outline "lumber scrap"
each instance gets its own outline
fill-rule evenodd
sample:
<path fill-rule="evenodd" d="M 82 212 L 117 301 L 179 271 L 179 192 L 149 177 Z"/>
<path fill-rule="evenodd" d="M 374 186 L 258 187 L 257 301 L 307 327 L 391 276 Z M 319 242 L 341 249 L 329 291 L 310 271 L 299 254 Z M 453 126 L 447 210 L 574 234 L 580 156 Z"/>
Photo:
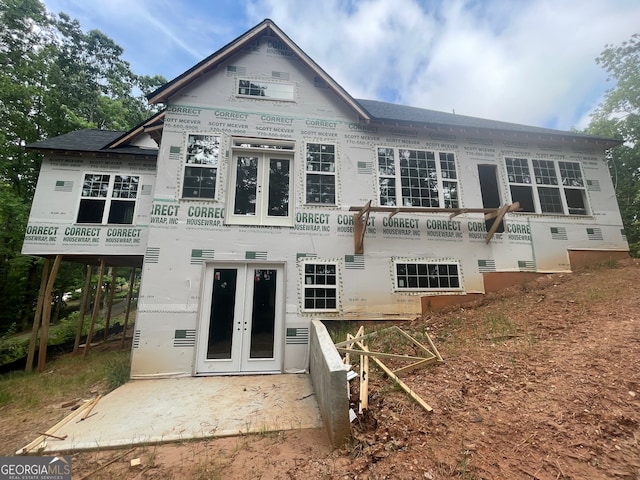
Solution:
<path fill-rule="evenodd" d="M 34 450 L 38 450 L 46 445 L 47 436 L 54 435 L 56 431 L 79 415 L 92 405 L 93 400 L 91 400 L 86 402 L 61 420 L 56 424 L 47 430 L 44 434 L 40 434 L 38 437 L 28 444 L 16 451 L 15 455 L 27 455 Z"/>
<path fill-rule="evenodd" d="M 431 412 L 433 411 L 432 407 L 428 404 L 416 393 L 395 374 L 381 361 L 374 356 L 371 356 L 372 360 L 393 380 L 415 401 L 427 412 Z M 366 348 L 360 341 L 356 341 L 356 345 L 363 349 Z"/>

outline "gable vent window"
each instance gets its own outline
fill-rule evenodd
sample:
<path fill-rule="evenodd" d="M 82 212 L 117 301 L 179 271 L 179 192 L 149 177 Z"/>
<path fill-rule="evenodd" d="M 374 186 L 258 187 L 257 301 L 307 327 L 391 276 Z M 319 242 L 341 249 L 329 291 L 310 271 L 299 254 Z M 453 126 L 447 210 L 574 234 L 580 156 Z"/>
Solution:
<path fill-rule="evenodd" d="M 139 176 L 88 173 L 84 177 L 77 219 L 77 223 L 84 224 L 133 224 L 136 204 L 139 187 Z"/>
<path fill-rule="evenodd" d="M 239 79 L 238 82 L 238 86 L 237 95 L 242 96 L 270 100 L 293 101 L 295 97 L 295 92 L 294 85 L 286 83 L 268 82 L 268 81 Z"/>
<path fill-rule="evenodd" d="M 505 162 L 512 201 L 519 202 L 524 212 L 562 215 L 588 215 L 588 208 L 585 184 L 579 162 L 572 162 L 518 158 L 506 158 Z"/>

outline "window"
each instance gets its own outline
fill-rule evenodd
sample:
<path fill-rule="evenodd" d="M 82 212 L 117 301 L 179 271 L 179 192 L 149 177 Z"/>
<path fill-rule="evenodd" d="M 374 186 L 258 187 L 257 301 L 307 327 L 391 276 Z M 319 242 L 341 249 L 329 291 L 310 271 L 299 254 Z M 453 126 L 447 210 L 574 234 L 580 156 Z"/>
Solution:
<path fill-rule="evenodd" d="M 326 312 L 338 310 L 338 280 L 337 276 L 338 268 L 337 264 L 333 263 L 326 263 L 306 262 L 303 264 L 304 272 L 303 301 L 303 311 L 310 312 L 317 312 L 322 311 Z"/>
<path fill-rule="evenodd" d="M 257 97 L 261 99 L 292 101 L 294 100 L 295 90 L 293 85 L 284 83 L 269 82 L 256 80 L 246 80 L 240 79 L 238 82 L 238 89 L 237 93 L 242 96 Z"/>
<path fill-rule="evenodd" d="M 336 158 L 335 145 L 327 144 L 308 143 L 306 153 L 306 204 L 323 204 L 336 205 Z"/>
<path fill-rule="evenodd" d="M 517 158 L 506 158 L 505 160 L 512 202 L 518 201 L 524 212 L 564 215 L 588 215 L 586 196 L 586 191 L 580 166 L 578 162 L 568 162 L 560 161 Z"/>
<path fill-rule="evenodd" d="M 77 218 L 77 223 L 86 224 L 133 224 L 139 181 L 139 176 L 133 176 L 106 174 L 85 174 L 82 189 L 80 203 Z"/>
<path fill-rule="evenodd" d="M 377 158 L 379 185 L 379 201 L 381 206 L 434 207 L 455 208 L 459 207 L 458 188 L 458 183 L 455 162 L 455 157 L 453 153 L 427 151 L 389 148 L 379 147 L 377 151 Z"/>
<path fill-rule="evenodd" d="M 208 199 L 215 200 L 216 192 L 216 186 L 220 146 L 220 137 L 213 135 L 191 134 L 187 137 L 186 155 L 184 169 L 182 193 L 182 198 Z"/>
<path fill-rule="evenodd" d="M 293 156 L 294 146 L 293 142 L 263 141 L 256 139 L 246 139 L 238 138 L 233 140 L 233 156 L 230 179 L 230 206 L 227 210 L 227 223 L 233 224 L 258 225 L 280 225 L 287 226 L 293 224 L 293 210 L 291 202 L 293 187 Z"/>
<path fill-rule="evenodd" d="M 462 290 L 459 272 L 459 265 L 455 263 L 418 262 L 404 262 L 396 261 L 395 266 L 395 289 L 401 291 L 458 291 Z"/>

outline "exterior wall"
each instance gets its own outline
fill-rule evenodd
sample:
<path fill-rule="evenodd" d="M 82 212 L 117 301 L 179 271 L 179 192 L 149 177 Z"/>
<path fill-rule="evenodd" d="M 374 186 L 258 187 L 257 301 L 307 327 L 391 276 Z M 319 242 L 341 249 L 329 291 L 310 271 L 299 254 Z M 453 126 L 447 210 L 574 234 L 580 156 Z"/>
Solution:
<path fill-rule="evenodd" d="M 156 175 L 155 161 L 150 161 L 104 158 L 89 158 L 61 156 L 43 159 L 42 165 L 27 227 L 22 253 L 28 255 L 51 255 L 55 254 L 72 255 L 140 256 L 145 254 L 151 205 Z M 138 196 L 136 203 L 134 221 L 133 225 L 111 225 L 77 224 L 76 221 L 83 183 L 85 173 L 140 175 Z"/>
<path fill-rule="evenodd" d="M 203 272 L 211 262 L 274 262 L 285 266 L 285 320 L 281 335 L 285 336 L 283 372 L 299 372 L 308 368 L 307 342 L 311 318 L 329 318 L 370 320 L 412 318 L 421 313 L 424 291 L 407 293 L 394 290 L 394 258 L 458 263 L 463 288 L 447 293 L 455 296 L 484 293 L 484 272 L 553 272 L 570 271 L 567 249 L 628 250 L 603 153 L 593 148 L 522 137 L 362 124 L 354 113 L 275 40 L 262 38 L 172 98 L 168 106 L 158 164 L 158 179 L 151 209 L 150 228 L 136 322 L 132 376 L 193 375 L 201 306 L 211 299 L 203 298 Z M 502 203 L 511 202 L 504 161 L 505 155 L 580 162 L 589 185 L 587 192 L 590 215 L 577 217 L 515 213 L 507 215 L 505 233 L 496 234 L 487 246 L 485 224 L 482 214 L 464 214 L 450 219 L 449 214 L 371 214 L 364 242 L 364 256 L 354 255 L 353 214 L 348 207 L 379 203 L 376 147 L 396 147 L 454 153 L 462 208 L 483 207 L 477 165 L 496 165 Z M 234 136 L 292 141 L 294 145 L 294 187 L 291 199 L 295 212 L 292 226 L 227 225 Z M 219 135 L 220 153 L 217 175 L 217 198 L 211 201 L 181 199 L 181 187 L 188 134 Z M 337 206 L 310 205 L 304 202 L 306 142 L 336 145 Z M 334 314 L 304 313 L 302 306 L 304 279 L 302 262 L 310 258 L 337 262 L 339 269 L 339 311 Z M 235 96 L 237 78 L 266 79 L 295 85 L 295 101 L 275 101 Z"/>

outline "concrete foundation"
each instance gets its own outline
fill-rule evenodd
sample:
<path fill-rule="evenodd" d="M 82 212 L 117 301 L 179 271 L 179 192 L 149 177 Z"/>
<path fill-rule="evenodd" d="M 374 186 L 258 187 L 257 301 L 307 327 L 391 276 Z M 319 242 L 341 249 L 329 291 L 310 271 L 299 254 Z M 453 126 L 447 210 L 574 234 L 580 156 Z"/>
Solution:
<path fill-rule="evenodd" d="M 310 371 L 312 383 L 316 394 L 316 398 L 323 421 L 331 441 L 335 447 L 339 447 L 350 437 L 349 402 L 347 394 L 347 368 L 343 363 L 325 326 L 318 320 L 313 320 L 311 329 L 310 342 Z"/>

